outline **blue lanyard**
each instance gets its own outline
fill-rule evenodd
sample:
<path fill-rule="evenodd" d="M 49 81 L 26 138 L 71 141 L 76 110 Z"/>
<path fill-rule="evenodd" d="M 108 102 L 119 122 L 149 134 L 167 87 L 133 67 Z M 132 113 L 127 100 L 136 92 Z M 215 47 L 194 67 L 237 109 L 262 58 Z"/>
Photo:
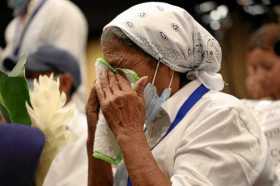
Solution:
<path fill-rule="evenodd" d="M 41 0 L 40 4 L 37 7 L 33 12 L 25 26 L 20 36 L 19 41 L 15 48 L 13 52 L 13 57 L 19 58 L 18 57 L 19 53 L 23 42 L 23 40 L 30 25 L 32 21 L 42 7 L 45 3 L 48 0 Z"/>
<path fill-rule="evenodd" d="M 152 147 L 151 150 L 153 149 L 167 136 L 180 122 L 187 114 L 192 108 L 192 107 L 210 90 L 203 85 L 200 85 L 190 96 L 183 104 L 180 108 L 176 115 L 175 119 L 170 126 L 167 131 L 165 135 L 159 140 L 157 144 Z M 127 186 L 132 186 L 132 184 L 130 178 L 128 178 Z"/>

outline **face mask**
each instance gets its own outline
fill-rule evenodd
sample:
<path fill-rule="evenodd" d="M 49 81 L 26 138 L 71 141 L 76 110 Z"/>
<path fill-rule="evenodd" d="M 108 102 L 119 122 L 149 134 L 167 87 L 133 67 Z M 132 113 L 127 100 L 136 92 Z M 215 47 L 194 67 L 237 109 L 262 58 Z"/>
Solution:
<path fill-rule="evenodd" d="M 174 72 L 174 70 L 170 81 L 169 87 L 163 90 L 163 91 L 160 96 L 158 96 L 156 87 L 154 86 L 155 80 L 158 71 L 159 65 L 159 61 L 156 68 L 156 70 L 152 83 L 148 83 L 145 88 L 144 91 L 145 108 L 146 114 L 146 125 L 148 125 L 152 123 L 156 118 L 158 114 L 161 110 L 162 109 L 161 107 L 164 102 L 170 97 L 171 93 L 171 85 L 173 80 Z"/>
<path fill-rule="evenodd" d="M 8 6 L 14 10 L 14 16 L 18 16 L 24 14 L 27 10 L 28 2 L 29 4 L 30 0 L 8 0 Z"/>

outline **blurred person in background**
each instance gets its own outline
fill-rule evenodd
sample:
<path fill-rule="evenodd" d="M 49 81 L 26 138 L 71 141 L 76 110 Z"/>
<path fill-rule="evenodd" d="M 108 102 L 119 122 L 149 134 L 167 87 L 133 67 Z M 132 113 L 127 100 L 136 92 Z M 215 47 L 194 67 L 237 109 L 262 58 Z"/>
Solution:
<path fill-rule="evenodd" d="M 219 72 L 221 64 L 221 49 L 219 43 L 183 9 L 169 4 L 156 2 L 158 3 L 145 3 L 133 6 L 119 15 L 104 27 L 101 39 L 102 51 L 106 60 L 115 68 L 127 68 L 136 72 L 141 78 L 132 89 L 128 80 L 119 74 L 115 74 L 108 70 L 104 69 L 97 71 L 97 77 L 96 86 L 92 89 L 87 108 L 87 114 L 89 135 L 88 144 L 89 168 L 89 186 L 148 186 L 184 186 L 188 185 L 243 186 L 267 186 L 271 185 L 267 143 L 258 123 L 251 113 L 239 100 L 231 96 L 220 92 L 223 88 L 224 82 Z M 101 110 L 122 152 L 123 161 L 118 168 L 117 173 L 113 176 L 110 164 L 102 160 L 92 157 L 95 147 L 95 135 L 100 125 L 98 117 Z M 144 112 L 150 109 L 156 114 L 151 123 L 146 123 L 144 132 L 144 123 L 147 119 Z M 157 105 L 163 110 L 165 114 L 160 114 Z"/>
<path fill-rule="evenodd" d="M 34 186 L 35 178 L 36 171 L 38 164 L 45 142 L 45 138 L 42 132 L 38 129 L 27 126 L 11 123 L 7 124 L 1 124 L 0 127 L 0 186 Z"/>
<path fill-rule="evenodd" d="M 26 77 L 32 89 L 32 80 L 37 79 L 41 75 L 49 75 L 53 73 L 55 77 L 59 78 L 60 82 L 60 89 L 66 94 L 68 102 L 70 102 L 73 96 L 77 91 L 81 85 L 81 76 L 80 67 L 77 59 L 72 54 L 65 50 L 51 45 L 46 45 L 38 48 L 36 52 L 29 54 L 27 62 L 25 66 Z"/>
<path fill-rule="evenodd" d="M 273 161 L 273 166 L 276 167 L 275 172 L 276 179 L 280 180 L 280 132 L 279 134 L 280 128 L 280 25 L 276 23 L 270 23 L 263 26 L 253 33 L 249 41 L 248 50 L 246 56 L 247 68 L 246 89 L 251 100 L 243 100 L 244 103 L 253 110 L 260 123 L 269 143 L 269 153 Z"/>
<path fill-rule="evenodd" d="M 85 114 L 77 108 L 73 119 L 67 126 L 70 131 L 73 132 L 76 137 L 74 141 L 70 141 L 62 148 L 53 161 L 45 178 L 44 185 L 46 186 L 65 185 L 69 186 L 86 185 L 87 181 L 87 169 L 88 171 L 87 160 L 86 142 L 87 138 L 87 124 Z M 39 78 L 40 75 L 48 75 L 52 74 L 60 80 L 60 90 L 66 94 L 69 104 L 73 103 L 73 97 L 81 84 L 81 76 L 78 61 L 73 55 L 66 50 L 49 45 L 43 46 L 29 56 L 26 66 L 26 77 L 29 81 Z M 51 98 L 45 98 L 50 100 Z"/>
<path fill-rule="evenodd" d="M 253 34 L 249 42 L 249 48 L 246 56 L 247 66 L 247 72 L 246 85 L 247 91 L 250 97 L 254 99 L 267 99 L 276 100 L 280 99 L 280 25 L 276 23 L 263 26 Z"/>
<path fill-rule="evenodd" d="M 0 54 L 1 70 L 8 71 L 12 69 L 14 65 L 10 61 L 17 61 L 20 56 L 24 55 L 28 55 L 36 51 L 41 46 L 49 44 L 66 50 L 76 57 L 81 67 L 82 75 L 84 71 L 85 61 L 85 51 L 87 39 L 88 27 L 85 17 L 79 8 L 69 0 L 8 0 L 9 7 L 13 9 L 14 18 L 7 27 L 5 33 L 6 43 L 6 47 Z M 79 106 L 80 110 L 83 110 L 83 106 L 85 102 L 84 87 L 80 85 L 80 89 L 74 98 L 77 105 Z"/>

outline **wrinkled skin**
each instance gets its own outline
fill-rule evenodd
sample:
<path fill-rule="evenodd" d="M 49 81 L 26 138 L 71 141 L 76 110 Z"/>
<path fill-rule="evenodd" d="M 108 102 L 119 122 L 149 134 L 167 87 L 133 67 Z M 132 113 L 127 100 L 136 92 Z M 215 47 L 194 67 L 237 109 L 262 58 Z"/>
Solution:
<path fill-rule="evenodd" d="M 133 69 L 142 78 L 137 82 L 136 91 L 132 90 L 128 81 L 120 75 L 115 75 L 109 71 L 98 72 L 101 78 L 97 79 L 96 88 L 101 107 L 105 117 L 114 134 L 118 137 L 123 132 L 128 133 L 139 132 L 143 133 L 144 117 L 145 116 L 143 92 L 146 84 L 152 81 L 156 69 L 157 61 L 151 57 L 144 54 L 143 52 L 131 47 L 127 47 L 123 42 L 116 37 L 113 37 L 108 43 L 102 43 L 102 49 L 105 59 L 114 67 Z M 170 81 L 173 71 L 164 65 L 160 65 L 155 84 L 159 93 L 169 86 Z M 172 91 L 174 92 L 178 90 L 180 85 L 179 74 L 175 72 L 175 77 L 172 84 Z"/>
<path fill-rule="evenodd" d="M 157 62 L 155 59 L 134 48 L 128 47 L 121 41 L 118 38 L 114 37 L 109 41 L 111 42 L 102 43 L 102 50 L 105 58 L 113 67 L 126 68 L 134 70 L 140 77 L 148 76 L 148 81 L 151 82 L 155 73 Z M 159 67 L 158 73 L 155 80 L 155 84 L 157 88 L 159 94 L 169 85 L 172 74 L 172 70 L 165 65 L 161 64 Z M 175 72 L 174 77 L 172 84 L 172 93 L 175 93 L 180 87 L 180 80 L 179 73 Z"/>
<path fill-rule="evenodd" d="M 124 78 L 123 76 L 114 74 L 110 71 L 105 70 L 100 72 L 100 79 L 97 79 L 96 88 L 97 93 L 103 113 L 110 127 L 117 138 L 123 133 L 132 132 L 141 132 L 143 131 L 145 115 L 144 104 L 143 92 L 144 88 L 147 83 L 147 76 L 140 79 L 137 83 L 135 92 L 131 87 L 129 81 Z"/>
<path fill-rule="evenodd" d="M 246 85 L 247 91 L 250 97 L 254 99 L 270 98 L 273 99 L 280 99 L 280 57 L 276 55 L 273 51 L 260 49 L 255 49 L 248 53 L 247 58 L 247 72 Z"/>
<path fill-rule="evenodd" d="M 126 68 L 134 70 L 142 78 L 137 82 L 135 90 L 131 88 L 129 82 L 121 75 L 117 75 L 105 70 L 98 72 L 100 78 L 97 79 L 95 86 L 91 91 L 91 95 L 88 101 L 86 110 L 87 114 L 89 135 L 88 136 L 89 175 L 89 186 L 112 186 L 112 173 L 109 165 L 105 163 L 92 158 L 94 135 L 98 118 L 99 106 L 101 108 L 109 126 L 112 130 L 122 150 L 127 168 L 132 181 L 133 185 L 154 185 L 169 186 L 170 182 L 167 178 L 161 171 L 157 165 L 151 153 L 144 134 L 143 129 L 145 116 L 143 92 L 146 84 L 152 81 L 156 67 L 156 61 L 135 48 L 128 47 L 117 38 L 113 37 L 110 41 L 102 44 L 102 50 L 105 58 L 113 67 Z M 173 71 L 164 65 L 160 65 L 155 83 L 158 93 L 161 93 L 163 89 L 168 87 Z M 173 94 L 180 89 L 180 77 L 179 73 L 175 72 L 171 88 Z M 157 180 L 153 179 L 157 176 Z M 142 168 L 144 165 L 145 169 Z"/>
<path fill-rule="evenodd" d="M 89 99 L 86 106 L 86 114 L 88 126 L 88 135 L 87 144 L 88 164 L 88 186 L 101 186 L 112 185 L 113 178 L 112 177 L 111 167 L 100 160 L 99 160 L 92 158 L 94 141 L 93 141 L 95 134 L 96 126 L 98 119 L 98 113 L 100 109 L 99 101 L 98 100 L 95 86 L 94 85 L 89 96 Z M 100 176 L 94 176 L 96 175 L 93 170 L 104 170 L 104 174 L 98 175 Z"/>

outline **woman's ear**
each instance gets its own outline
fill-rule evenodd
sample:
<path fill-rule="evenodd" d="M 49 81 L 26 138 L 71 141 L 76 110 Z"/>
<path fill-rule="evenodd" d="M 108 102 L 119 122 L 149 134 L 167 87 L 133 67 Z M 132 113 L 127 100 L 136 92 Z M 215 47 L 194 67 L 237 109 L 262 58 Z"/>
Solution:
<path fill-rule="evenodd" d="M 70 93 L 70 92 L 72 88 L 74 81 L 73 77 L 68 73 L 65 73 L 59 76 L 60 78 L 60 91 L 63 91 L 67 96 L 69 99 Z"/>

